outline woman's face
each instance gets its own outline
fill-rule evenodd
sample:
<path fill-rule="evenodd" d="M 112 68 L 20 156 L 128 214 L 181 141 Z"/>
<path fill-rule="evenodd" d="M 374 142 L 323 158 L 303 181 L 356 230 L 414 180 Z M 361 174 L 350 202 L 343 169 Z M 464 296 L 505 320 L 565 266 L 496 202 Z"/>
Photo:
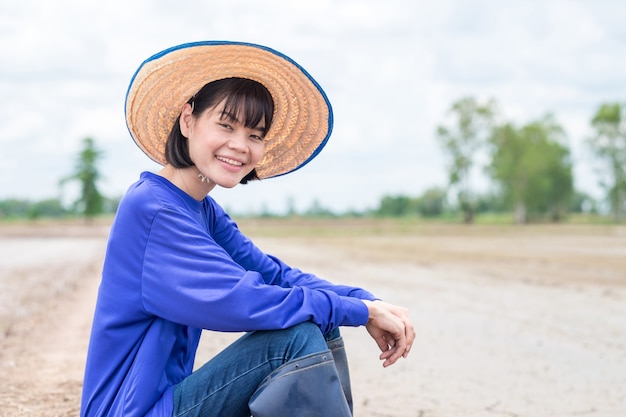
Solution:
<path fill-rule="evenodd" d="M 195 118 L 192 113 L 191 105 L 186 104 L 182 111 L 180 121 L 181 133 L 188 138 L 190 157 L 200 172 L 206 176 L 211 182 L 226 188 L 231 188 L 238 184 L 262 159 L 264 151 L 265 125 L 260 124 L 254 128 L 248 128 L 243 125 L 239 115 L 223 113 L 224 103 L 221 103 L 214 108 L 208 109 Z"/>

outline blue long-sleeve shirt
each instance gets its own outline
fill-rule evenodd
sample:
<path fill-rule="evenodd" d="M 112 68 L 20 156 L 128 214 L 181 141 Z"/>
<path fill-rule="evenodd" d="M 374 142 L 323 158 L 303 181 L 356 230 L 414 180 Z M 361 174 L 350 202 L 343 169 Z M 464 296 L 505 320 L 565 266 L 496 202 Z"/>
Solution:
<path fill-rule="evenodd" d="M 264 253 L 239 231 L 236 225 L 215 201 L 207 196 L 200 203 L 162 177 L 145 171 L 122 199 L 110 233 L 93 323 L 82 394 L 81 416 L 171 416 L 173 406 L 172 387 L 191 374 L 202 329 L 221 331 L 248 331 L 286 328 L 305 321 L 313 321 L 324 333 L 338 326 L 358 326 L 367 323 L 368 311 L 361 299 L 373 300 L 374 296 L 363 289 L 332 284 L 315 276 L 290 267 L 278 259 Z"/>

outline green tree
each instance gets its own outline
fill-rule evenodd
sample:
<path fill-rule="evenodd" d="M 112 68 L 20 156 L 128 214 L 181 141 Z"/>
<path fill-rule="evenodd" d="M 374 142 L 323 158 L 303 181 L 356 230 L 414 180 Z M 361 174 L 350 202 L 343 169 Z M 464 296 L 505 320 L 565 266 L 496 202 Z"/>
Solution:
<path fill-rule="evenodd" d="M 61 185 L 71 181 L 78 181 L 81 186 L 81 194 L 75 204 L 79 212 L 81 212 L 87 221 L 91 221 L 95 216 L 102 213 L 104 199 L 98 189 L 97 184 L 101 177 L 97 165 L 102 156 L 102 152 L 96 148 L 95 144 L 92 138 L 85 138 L 83 141 L 83 147 L 78 156 L 74 172 L 69 176 L 61 180 Z"/>
<path fill-rule="evenodd" d="M 304 215 L 308 217 L 319 218 L 324 218 L 335 217 L 335 214 L 329 209 L 325 207 L 321 204 L 319 200 L 315 199 L 312 202 L 310 207 L 306 210 Z"/>
<path fill-rule="evenodd" d="M 62 217 L 68 215 L 68 211 L 62 206 L 60 199 L 48 199 L 39 201 L 33 204 L 28 216 L 33 219 L 42 217 L 47 218 L 57 218 Z"/>
<path fill-rule="evenodd" d="M 32 209 L 32 203 L 26 200 L 12 199 L 9 199 L 0 201 L 0 218 L 11 218 L 28 217 Z"/>
<path fill-rule="evenodd" d="M 298 215 L 298 213 L 296 207 L 296 201 L 294 197 L 290 195 L 287 199 L 287 214 L 286 212 L 287 217 L 293 217 Z"/>
<path fill-rule="evenodd" d="M 619 103 L 606 103 L 601 105 L 590 123 L 595 131 L 588 143 L 599 160 L 603 162 L 603 167 L 600 171 L 604 174 L 600 184 L 605 190 L 613 217 L 616 222 L 622 221 L 625 213 L 626 201 L 626 122 L 624 118 L 624 105 Z"/>
<path fill-rule="evenodd" d="M 586 212 L 597 213 L 597 204 L 593 197 L 586 193 L 578 191 L 575 191 L 571 199 L 570 204 L 569 211 L 573 213 L 584 213 Z"/>
<path fill-rule="evenodd" d="M 385 196 L 381 199 L 379 207 L 375 214 L 384 217 L 401 217 L 413 214 L 417 214 L 417 209 L 416 200 L 404 195 L 400 195 L 396 196 Z"/>
<path fill-rule="evenodd" d="M 509 210 L 508 209 L 503 199 L 502 193 L 490 191 L 491 192 L 484 193 L 477 196 L 476 201 L 476 213 L 503 213 Z"/>
<path fill-rule="evenodd" d="M 440 188 L 429 188 L 415 201 L 415 205 L 419 213 L 424 217 L 434 217 L 441 216 L 443 213 L 446 201 L 446 191 Z"/>
<path fill-rule="evenodd" d="M 572 166 L 568 148 L 562 144 L 565 135 L 563 130 L 550 115 L 541 120 L 529 124 L 518 129 L 510 123 L 495 128 L 489 142 L 492 146 L 492 159 L 488 171 L 493 179 L 498 185 L 509 208 L 514 209 L 517 223 L 526 223 L 530 217 L 546 216 L 555 221 L 559 220 L 567 213 L 573 190 Z"/>
<path fill-rule="evenodd" d="M 496 112 L 496 103 L 491 100 L 481 104 L 471 97 L 467 97 L 456 101 L 452 106 L 448 114 L 453 120 L 450 124 L 438 126 L 437 131 L 438 140 L 448 155 L 449 161 L 449 185 L 451 189 L 456 189 L 458 203 L 463 215 L 465 223 L 472 223 L 474 219 L 475 207 L 473 188 L 470 179 L 477 153 L 484 145 L 491 131 Z"/>

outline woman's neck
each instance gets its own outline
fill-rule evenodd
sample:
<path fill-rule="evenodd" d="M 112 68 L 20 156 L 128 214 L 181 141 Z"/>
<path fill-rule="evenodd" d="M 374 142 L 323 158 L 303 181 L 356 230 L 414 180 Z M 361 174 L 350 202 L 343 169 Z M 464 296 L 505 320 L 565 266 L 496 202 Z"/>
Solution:
<path fill-rule="evenodd" d="M 167 179 L 180 189 L 198 201 L 200 201 L 205 198 L 208 193 L 215 187 L 215 184 L 203 179 L 199 174 L 199 172 L 195 166 L 186 168 L 176 168 L 168 164 L 163 167 L 157 174 Z"/>

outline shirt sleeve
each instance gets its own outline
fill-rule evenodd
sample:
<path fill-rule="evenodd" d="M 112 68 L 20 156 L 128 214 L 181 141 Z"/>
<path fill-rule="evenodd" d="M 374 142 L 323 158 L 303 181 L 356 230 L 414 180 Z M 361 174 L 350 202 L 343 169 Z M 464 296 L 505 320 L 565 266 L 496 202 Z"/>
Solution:
<path fill-rule="evenodd" d="M 264 253 L 247 237 L 240 231 L 236 224 L 219 206 L 215 206 L 213 215 L 214 221 L 213 227 L 215 239 L 231 255 L 233 259 L 245 269 L 259 272 L 267 284 L 278 285 L 285 288 L 302 287 L 331 291 L 338 295 L 366 300 L 373 300 L 377 299 L 372 293 L 358 287 L 334 284 L 313 274 L 307 273 L 288 265 L 278 258 Z"/>
<path fill-rule="evenodd" d="M 174 209 L 163 208 L 155 215 L 146 244 L 142 277 L 142 300 L 144 309 L 151 314 L 185 325 L 217 331 L 244 331 L 286 328 L 305 321 L 311 321 L 317 324 L 324 333 L 338 326 L 358 326 L 367 323 L 368 311 L 364 303 L 357 298 L 344 296 L 321 286 L 316 287 L 276 285 L 279 280 L 274 271 L 265 271 L 267 276 L 238 262 L 205 230 L 193 219 Z M 252 253 L 249 260 L 257 259 L 259 253 Z"/>

